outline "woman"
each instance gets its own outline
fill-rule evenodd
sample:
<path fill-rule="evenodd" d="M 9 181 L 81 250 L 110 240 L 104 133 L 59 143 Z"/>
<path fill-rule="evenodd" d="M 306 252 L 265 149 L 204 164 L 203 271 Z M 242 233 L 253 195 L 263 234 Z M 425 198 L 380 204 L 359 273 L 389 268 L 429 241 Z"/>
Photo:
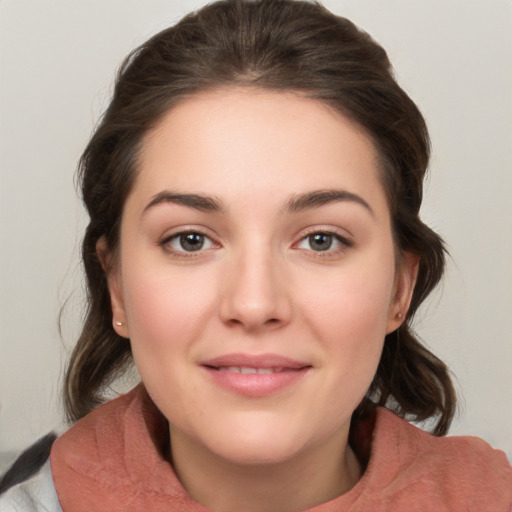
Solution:
<path fill-rule="evenodd" d="M 6 506 L 34 499 L 50 510 L 316 510 L 510 510 L 512 502 L 512 471 L 504 456 L 476 438 L 439 438 L 447 432 L 455 409 L 455 395 L 446 366 L 418 342 L 408 325 L 417 308 L 440 280 L 444 264 L 443 242 L 418 216 L 429 153 L 428 133 L 419 110 L 394 81 L 385 51 L 349 21 L 336 17 L 315 3 L 272 1 L 224 1 L 207 6 L 149 40 L 128 58 L 121 69 L 111 103 L 83 155 L 80 170 L 83 198 L 91 218 L 82 244 L 89 291 L 89 312 L 67 373 L 65 393 L 67 412 L 75 425 L 54 443 L 50 459 L 36 476 L 5 493 Z M 100 407 L 106 386 L 129 366 L 132 356 L 143 383 L 135 390 Z M 434 437 L 401 420 L 433 420 Z"/>

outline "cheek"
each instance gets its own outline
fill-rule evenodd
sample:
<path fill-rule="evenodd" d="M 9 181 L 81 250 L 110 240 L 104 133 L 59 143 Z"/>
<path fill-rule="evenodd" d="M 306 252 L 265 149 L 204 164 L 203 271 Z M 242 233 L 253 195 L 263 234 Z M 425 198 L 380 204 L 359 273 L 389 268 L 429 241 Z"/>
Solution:
<path fill-rule="evenodd" d="M 193 408 L 199 394 L 196 390 L 196 382 L 190 378 L 189 372 L 193 362 L 194 348 L 206 330 L 212 316 L 215 298 L 208 290 L 215 291 L 216 285 L 204 286 L 208 277 L 194 272 L 171 272 L 167 269 L 156 273 L 154 266 L 150 265 L 152 271 L 144 273 L 139 265 L 132 265 L 131 268 L 126 267 L 126 276 L 123 289 L 131 347 L 136 367 L 151 397 L 169 420 L 180 419 L 181 423 L 186 422 L 182 412 Z"/>
<path fill-rule="evenodd" d="M 305 286 L 297 296 L 302 298 L 303 309 L 310 318 L 311 323 L 330 337 L 338 338 L 348 343 L 352 340 L 357 340 L 358 345 L 364 342 L 367 334 L 369 343 L 376 335 L 379 339 L 385 336 L 394 283 L 394 263 L 390 258 L 390 262 L 379 265 L 363 265 L 359 268 L 353 268 L 349 266 L 338 272 L 332 272 L 328 278 L 320 279 L 316 276 L 311 276 L 310 282 L 318 286 Z"/>
<path fill-rule="evenodd" d="M 394 260 L 390 257 L 379 260 L 386 263 L 371 265 L 363 265 L 359 268 L 347 268 L 337 273 L 333 273 L 329 279 L 322 280 L 323 288 L 306 287 L 297 296 L 302 296 L 302 309 L 304 317 L 315 338 L 323 341 L 325 364 L 329 364 L 332 371 L 329 376 L 331 389 L 338 390 L 342 389 L 346 399 L 354 402 L 349 405 L 355 407 L 365 394 L 375 374 L 380 358 L 388 324 L 389 309 L 394 285 Z M 330 400 L 338 400 L 335 392 Z"/>
<path fill-rule="evenodd" d="M 138 352 L 152 354 L 157 358 L 161 352 L 174 348 L 183 347 L 197 339 L 212 313 L 215 299 L 214 294 L 216 285 L 207 282 L 213 278 L 196 272 L 175 272 L 169 271 L 155 272 L 154 268 L 148 273 L 135 268 L 127 268 L 123 291 L 130 337 L 133 346 L 139 345 Z"/>

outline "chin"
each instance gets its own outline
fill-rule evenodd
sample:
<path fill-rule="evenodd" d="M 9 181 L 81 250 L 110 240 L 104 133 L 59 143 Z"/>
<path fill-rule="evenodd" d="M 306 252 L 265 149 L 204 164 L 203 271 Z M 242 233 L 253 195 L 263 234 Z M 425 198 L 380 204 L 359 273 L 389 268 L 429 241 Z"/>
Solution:
<path fill-rule="evenodd" d="M 304 431 L 296 432 L 291 431 L 281 424 L 277 425 L 262 421 L 256 425 L 241 424 L 221 429 L 220 435 L 214 435 L 208 439 L 209 451 L 225 460 L 238 465 L 249 465 L 278 464 L 294 458 L 307 444 L 304 438 Z"/>
<path fill-rule="evenodd" d="M 300 451 L 297 446 L 289 446 L 288 444 L 270 443 L 267 438 L 266 441 L 261 441 L 257 443 L 251 443 L 237 442 L 228 447 L 222 447 L 216 446 L 217 455 L 232 464 L 243 466 L 274 465 L 287 462 L 299 454 Z"/>

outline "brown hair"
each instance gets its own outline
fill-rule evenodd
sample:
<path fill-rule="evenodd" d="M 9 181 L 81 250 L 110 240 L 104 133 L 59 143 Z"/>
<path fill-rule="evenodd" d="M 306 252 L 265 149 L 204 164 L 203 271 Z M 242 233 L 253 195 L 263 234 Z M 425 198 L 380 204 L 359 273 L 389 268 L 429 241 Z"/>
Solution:
<path fill-rule="evenodd" d="M 66 408 L 71 421 L 80 418 L 102 402 L 105 387 L 125 370 L 131 361 L 130 344 L 114 332 L 106 277 L 96 253 L 96 243 L 103 235 L 114 254 L 118 246 L 120 221 L 124 203 L 135 179 L 137 158 L 144 136 L 173 104 L 199 91 L 227 85 L 243 85 L 275 90 L 294 90 L 327 103 L 362 126 L 372 138 L 380 154 L 383 179 L 389 201 L 396 244 L 399 251 L 409 251 L 421 257 L 417 282 L 407 317 L 400 328 L 387 336 L 379 367 L 366 397 L 355 412 L 356 416 L 382 404 L 406 418 L 419 421 L 435 417 L 434 434 L 446 434 L 454 412 L 456 398 L 447 367 L 420 343 L 411 330 L 409 323 L 416 310 L 443 276 L 445 252 L 441 238 L 419 219 L 419 210 L 422 199 L 422 185 L 429 158 L 429 137 L 423 117 L 415 105 L 394 79 L 390 63 L 383 48 L 348 20 L 334 15 L 317 3 L 297 0 L 221 0 L 185 17 L 177 24 L 157 34 L 130 54 L 120 68 L 111 102 L 80 160 L 79 175 L 83 198 L 90 217 L 82 248 L 88 291 L 88 308 L 84 326 L 68 367 L 64 391 Z"/>

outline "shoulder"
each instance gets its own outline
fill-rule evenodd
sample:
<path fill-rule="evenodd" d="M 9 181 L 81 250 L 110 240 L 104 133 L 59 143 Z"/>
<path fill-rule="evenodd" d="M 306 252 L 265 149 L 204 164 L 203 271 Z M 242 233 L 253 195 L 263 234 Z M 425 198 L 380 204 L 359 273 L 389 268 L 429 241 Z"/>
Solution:
<path fill-rule="evenodd" d="M 406 447 L 407 453 L 411 459 L 422 465 L 435 471 L 437 475 L 442 475 L 444 467 L 457 479 L 470 480 L 487 482 L 490 475 L 503 476 L 503 480 L 510 483 L 512 492 L 512 469 L 503 451 L 495 449 L 482 439 L 470 436 L 455 436 L 437 437 L 399 418 L 391 413 L 392 425 L 401 444 Z M 444 474 L 443 478 L 449 476 Z"/>
<path fill-rule="evenodd" d="M 55 489 L 51 472 L 50 462 L 48 459 L 39 470 L 29 478 L 9 488 L 5 493 L 0 496 L 0 511 L 5 512 L 62 512 Z"/>
<path fill-rule="evenodd" d="M 409 498 L 421 496 L 433 503 L 440 504 L 438 510 L 465 510 L 510 511 L 512 507 L 512 469 L 504 453 L 494 449 L 483 440 L 475 437 L 436 437 L 405 421 L 389 411 L 383 409 L 378 411 L 373 437 L 370 464 L 376 473 L 385 474 L 384 480 L 379 487 L 392 489 L 396 498 L 408 496 Z"/>

